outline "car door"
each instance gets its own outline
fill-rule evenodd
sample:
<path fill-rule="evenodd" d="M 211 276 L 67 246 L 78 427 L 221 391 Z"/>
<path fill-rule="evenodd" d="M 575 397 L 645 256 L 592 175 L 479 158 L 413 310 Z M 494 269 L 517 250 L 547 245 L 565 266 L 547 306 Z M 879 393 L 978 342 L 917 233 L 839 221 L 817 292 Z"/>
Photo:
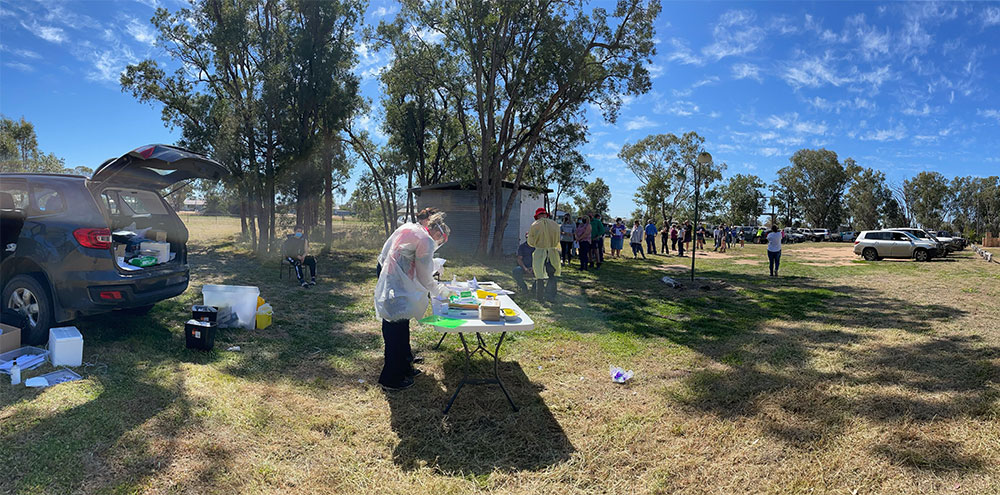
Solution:
<path fill-rule="evenodd" d="M 227 170 L 220 164 L 202 155 L 174 146 L 157 144 L 140 147 L 118 158 L 108 160 L 96 169 L 90 181 L 101 186 L 116 186 L 139 187 L 152 190 L 160 190 L 182 181 L 193 179 L 205 179 L 217 181 L 228 175 Z"/>
<path fill-rule="evenodd" d="M 912 255 L 913 245 L 913 239 L 902 232 L 892 232 L 890 244 L 891 244 L 891 252 L 893 257 L 902 258 L 908 258 Z"/>

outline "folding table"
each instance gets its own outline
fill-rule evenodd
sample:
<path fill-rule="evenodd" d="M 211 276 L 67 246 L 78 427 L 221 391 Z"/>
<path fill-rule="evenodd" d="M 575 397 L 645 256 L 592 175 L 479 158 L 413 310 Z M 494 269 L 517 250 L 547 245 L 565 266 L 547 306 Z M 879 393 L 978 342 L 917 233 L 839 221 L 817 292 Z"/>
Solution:
<path fill-rule="evenodd" d="M 431 322 L 436 317 L 430 317 L 419 321 L 422 323 L 435 326 L 436 331 L 441 331 L 445 333 L 457 333 L 463 345 L 465 357 L 465 363 L 463 376 L 456 389 L 447 404 L 443 412 L 447 414 L 462 388 L 466 385 L 472 385 L 495 384 L 499 386 L 514 411 L 518 409 L 498 376 L 499 352 L 508 332 L 531 331 L 534 327 L 534 321 L 507 295 L 501 295 L 497 297 L 502 309 L 510 308 L 517 312 L 518 318 L 512 321 L 485 321 L 478 319 L 478 312 L 474 310 L 450 310 L 451 318 L 465 320 L 462 324 L 453 328 L 437 325 Z M 492 357 L 494 361 L 492 378 L 470 378 L 471 358 L 476 352 L 482 352 Z M 499 333 L 500 336 L 493 351 L 489 350 L 483 337 L 483 333 Z M 476 347 L 471 351 L 464 334 L 476 333 Z"/>

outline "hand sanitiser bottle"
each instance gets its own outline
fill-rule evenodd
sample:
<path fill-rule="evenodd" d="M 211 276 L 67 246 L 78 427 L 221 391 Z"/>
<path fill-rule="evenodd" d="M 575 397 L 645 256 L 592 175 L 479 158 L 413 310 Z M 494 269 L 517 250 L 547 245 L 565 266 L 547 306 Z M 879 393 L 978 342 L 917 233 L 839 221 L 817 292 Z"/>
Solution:
<path fill-rule="evenodd" d="M 21 373 L 20 366 L 15 362 L 11 368 L 10 372 L 11 380 L 11 385 L 16 385 L 20 384 L 21 380 Z"/>

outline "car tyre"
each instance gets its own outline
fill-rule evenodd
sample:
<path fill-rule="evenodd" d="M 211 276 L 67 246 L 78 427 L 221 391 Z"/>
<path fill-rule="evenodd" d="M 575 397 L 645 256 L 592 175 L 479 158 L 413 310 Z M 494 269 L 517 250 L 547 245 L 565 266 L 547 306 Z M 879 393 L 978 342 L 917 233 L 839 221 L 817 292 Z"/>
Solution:
<path fill-rule="evenodd" d="M 914 260 L 921 262 L 925 262 L 929 260 L 928 252 L 924 249 L 917 249 L 914 253 Z"/>
<path fill-rule="evenodd" d="M 3 304 L 7 307 L 16 310 L 26 318 L 26 324 L 22 338 L 24 343 L 30 345 L 37 345 L 42 343 L 46 340 L 49 330 L 54 323 L 53 311 L 51 298 L 48 291 L 38 279 L 29 275 L 18 275 L 10 280 L 4 287 L 2 297 Z"/>
<path fill-rule="evenodd" d="M 877 261 L 879 258 L 877 252 L 874 248 L 865 248 L 862 253 L 863 258 L 868 261 Z"/>

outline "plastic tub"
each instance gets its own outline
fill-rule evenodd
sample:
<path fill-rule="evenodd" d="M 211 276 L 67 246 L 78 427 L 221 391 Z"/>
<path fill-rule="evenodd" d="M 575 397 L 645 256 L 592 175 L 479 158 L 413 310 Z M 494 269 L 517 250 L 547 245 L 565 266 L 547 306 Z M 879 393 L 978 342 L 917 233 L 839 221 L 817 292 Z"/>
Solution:
<path fill-rule="evenodd" d="M 157 257 L 157 263 L 160 264 L 167 263 L 170 259 L 170 247 L 169 243 L 163 242 L 153 242 L 147 241 L 140 244 L 140 254 L 144 251 L 150 251 L 156 253 L 156 254 L 151 255 Z"/>
<path fill-rule="evenodd" d="M 240 327 L 253 330 L 256 324 L 256 317 L 257 299 L 259 295 L 259 288 L 250 286 L 212 285 L 204 285 L 202 289 L 204 305 L 220 307 L 220 315 L 218 321 L 219 327 Z M 228 307 L 236 316 L 236 321 L 226 322 L 221 316 L 223 307 Z"/>
<path fill-rule="evenodd" d="M 50 353 L 49 358 L 53 366 L 65 366 L 74 367 L 81 366 L 84 341 L 82 335 L 75 326 L 51 328 L 49 334 L 48 349 Z"/>

